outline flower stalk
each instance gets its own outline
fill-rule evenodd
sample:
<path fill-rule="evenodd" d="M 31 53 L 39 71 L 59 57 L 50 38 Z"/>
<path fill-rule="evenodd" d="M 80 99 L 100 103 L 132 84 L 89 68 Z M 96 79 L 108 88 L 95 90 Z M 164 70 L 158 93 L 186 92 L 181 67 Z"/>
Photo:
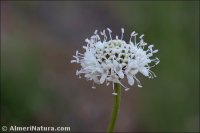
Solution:
<path fill-rule="evenodd" d="M 120 106 L 121 94 L 121 87 L 119 83 L 114 83 L 114 90 L 116 94 L 115 96 L 114 94 L 114 100 L 113 109 L 111 117 L 107 130 L 107 132 L 111 133 L 111 131 L 112 133 L 114 129 L 116 124 L 117 118 L 119 111 Z"/>

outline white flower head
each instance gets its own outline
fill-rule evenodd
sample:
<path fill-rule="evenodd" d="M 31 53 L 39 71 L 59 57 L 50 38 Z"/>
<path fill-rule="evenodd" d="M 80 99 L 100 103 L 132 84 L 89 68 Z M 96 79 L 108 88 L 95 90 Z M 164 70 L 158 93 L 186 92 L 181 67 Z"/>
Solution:
<path fill-rule="evenodd" d="M 72 56 L 76 59 L 71 60 L 71 63 L 77 63 L 81 65 L 81 69 L 77 70 L 76 74 L 81 78 L 81 74 L 84 74 L 84 77 L 88 80 L 93 80 L 93 89 L 94 87 L 94 83 L 98 84 L 102 84 L 106 81 L 106 85 L 117 83 L 121 84 L 125 89 L 126 91 L 130 89 L 126 87 L 121 83 L 121 79 L 127 78 L 130 86 L 134 86 L 136 80 L 138 87 L 142 87 L 140 82 L 136 76 L 139 72 L 140 73 L 149 78 L 153 78 L 157 76 L 150 69 L 159 63 L 158 57 L 152 58 L 153 54 L 158 52 L 158 50 L 153 50 L 154 45 L 150 45 L 147 47 L 147 43 L 143 39 L 144 35 L 140 35 L 138 43 L 136 40 L 138 35 L 135 31 L 131 33 L 130 41 L 128 43 L 123 40 L 124 28 L 121 29 L 122 33 L 120 40 L 117 35 L 115 40 L 113 39 L 111 34 L 112 32 L 108 27 L 107 29 L 109 36 L 109 40 L 104 30 L 100 33 L 102 37 L 102 41 L 96 29 L 93 36 L 89 39 L 84 40 L 87 44 L 83 47 L 86 53 L 82 54 L 77 51 L 75 56 Z M 115 91 L 113 94 L 116 95 Z M 133 42 L 132 40 L 133 37 Z"/>

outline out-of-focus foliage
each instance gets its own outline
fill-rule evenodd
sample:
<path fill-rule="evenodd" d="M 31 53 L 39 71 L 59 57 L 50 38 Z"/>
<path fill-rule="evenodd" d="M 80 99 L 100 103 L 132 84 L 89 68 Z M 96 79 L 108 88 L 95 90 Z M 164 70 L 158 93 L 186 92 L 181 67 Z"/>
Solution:
<path fill-rule="evenodd" d="M 84 40 L 92 34 L 95 29 L 102 30 L 108 27 L 113 30 L 113 35 L 120 34 L 121 27 L 125 28 L 125 39 L 129 39 L 130 33 L 134 30 L 140 34 L 145 34 L 145 38 L 146 42 L 153 43 L 160 51 L 156 54 L 161 61 L 159 65 L 152 70 L 158 75 L 154 80 L 150 80 L 141 76 L 140 77 L 143 87 L 141 89 L 135 86 L 128 92 L 122 91 L 122 98 L 121 107 L 116 131 L 165 131 L 169 132 L 174 131 L 199 131 L 199 1 L 171 1 L 167 2 L 151 1 L 137 1 L 89 2 L 45 1 L 41 2 L 37 1 L 29 2 L 7 2 L 5 1 L 1 3 L 1 125 L 16 125 L 20 126 L 27 125 L 60 126 L 70 126 L 72 131 L 105 131 L 108 122 L 112 107 L 112 86 L 99 85 L 95 91 L 91 89 L 92 83 L 76 77 L 75 72 L 79 66 L 70 63 L 72 56 L 78 48 L 81 52 Z"/>

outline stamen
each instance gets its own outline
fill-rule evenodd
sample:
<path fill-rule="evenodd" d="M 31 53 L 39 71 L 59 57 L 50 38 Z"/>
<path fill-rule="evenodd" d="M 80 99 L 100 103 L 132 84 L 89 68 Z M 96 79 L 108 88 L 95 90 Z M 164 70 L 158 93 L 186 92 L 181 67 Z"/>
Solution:
<path fill-rule="evenodd" d="M 111 94 L 115 95 L 119 95 L 117 93 L 114 92 Z"/>
<path fill-rule="evenodd" d="M 137 33 L 135 34 L 134 34 L 135 46 L 136 44 L 136 36 L 139 34 Z"/>
<path fill-rule="evenodd" d="M 156 57 L 157 61 L 156 60 L 156 65 L 161 61 Z"/>
<path fill-rule="evenodd" d="M 131 36 L 134 36 L 135 32 L 134 30 L 131 34 Z"/>
<path fill-rule="evenodd" d="M 149 45 L 148 48 L 150 49 L 155 46 L 153 45 Z"/>
<path fill-rule="evenodd" d="M 76 56 L 72 56 L 77 59 L 79 58 Z"/>
<path fill-rule="evenodd" d="M 130 41 L 128 42 L 132 42 L 132 37 L 134 36 L 135 32 L 134 30 L 131 34 Z"/>
<path fill-rule="evenodd" d="M 153 77 L 157 77 L 153 71 L 149 70 L 149 71 L 152 75 Z"/>
<path fill-rule="evenodd" d="M 136 77 L 135 75 L 132 76 L 135 78 L 138 85 L 138 87 L 140 87 L 141 89 L 142 86 L 140 82 Z"/>
<path fill-rule="evenodd" d="M 89 48 L 87 46 L 83 46 L 84 50 L 85 49 Z"/>
<path fill-rule="evenodd" d="M 97 34 L 98 30 L 95 30 L 94 34 Z"/>
<path fill-rule="evenodd" d="M 104 29 L 102 33 L 101 31 L 101 35 L 105 36 L 104 37 L 104 43 L 107 39 L 107 37 L 105 33 L 105 31 Z"/>
<path fill-rule="evenodd" d="M 124 29 L 125 28 L 121 28 L 122 36 L 121 37 L 121 41 L 123 39 Z"/>
<path fill-rule="evenodd" d="M 110 38 L 112 41 L 112 36 L 111 35 L 112 31 L 108 28 L 107 29 L 109 32 Z"/>
<path fill-rule="evenodd" d="M 124 88 L 125 88 L 125 91 L 128 91 L 130 88 L 125 87 L 119 80 L 119 84 Z"/>
<path fill-rule="evenodd" d="M 158 51 L 159 50 L 155 50 L 151 53 L 157 53 Z"/>
<path fill-rule="evenodd" d="M 126 88 L 125 91 L 129 91 L 130 89 L 131 88 Z"/>
<path fill-rule="evenodd" d="M 116 36 L 117 41 L 118 40 L 118 36 Z"/>
<path fill-rule="evenodd" d="M 99 35 L 96 35 L 97 40 L 101 40 L 100 39 Z"/>
<path fill-rule="evenodd" d="M 78 54 L 83 56 L 85 54 L 78 53 Z"/>
<path fill-rule="evenodd" d="M 151 68 L 157 65 L 160 61 L 157 57 L 156 58 L 151 60 L 152 61 L 156 63 L 148 68 Z"/>
<path fill-rule="evenodd" d="M 114 86 L 114 81 L 113 83 L 113 90 L 114 92 L 111 94 L 116 95 L 118 94 L 115 92 Z"/>
<path fill-rule="evenodd" d="M 149 73 L 149 78 L 153 78 L 153 75 L 148 69 Z"/>
<path fill-rule="evenodd" d="M 144 36 L 144 34 L 143 34 L 138 38 L 142 39 Z"/>
<path fill-rule="evenodd" d="M 76 50 L 76 54 L 77 56 L 79 52 Z"/>
<path fill-rule="evenodd" d="M 71 63 L 73 63 L 77 62 L 77 60 L 71 60 Z"/>
<path fill-rule="evenodd" d="M 85 42 L 90 43 L 90 40 L 87 38 L 86 37 Z"/>
<path fill-rule="evenodd" d="M 106 84 L 108 87 L 110 83 L 106 81 L 107 82 Z"/>
<path fill-rule="evenodd" d="M 107 29 L 111 34 L 112 32 L 108 27 Z"/>

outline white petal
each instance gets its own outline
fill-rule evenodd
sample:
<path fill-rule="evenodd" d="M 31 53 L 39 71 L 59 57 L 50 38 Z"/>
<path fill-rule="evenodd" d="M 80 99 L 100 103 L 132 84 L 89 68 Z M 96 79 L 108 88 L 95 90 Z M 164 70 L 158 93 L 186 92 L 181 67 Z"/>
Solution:
<path fill-rule="evenodd" d="M 144 67 L 139 70 L 144 76 L 149 76 L 149 72 L 147 68 Z"/>
<path fill-rule="evenodd" d="M 129 69 L 127 69 L 123 72 L 127 75 L 129 73 Z"/>
<path fill-rule="evenodd" d="M 99 42 L 96 43 L 96 47 L 100 49 L 103 49 L 104 48 L 104 44 L 103 43 L 99 41 Z"/>
<path fill-rule="evenodd" d="M 138 73 L 138 69 L 133 69 L 131 71 L 130 69 L 130 73 L 133 75 L 136 75 Z"/>
<path fill-rule="evenodd" d="M 117 74 L 118 74 L 121 79 L 125 78 L 124 77 L 124 75 L 121 69 Z"/>
<path fill-rule="evenodd" d="M 115 77 L 115 75 L 112 75 L 106 79 L 109 81 L 111 81 L 115 83 L 119 83 L 118 77 Z"/>
<path fill-rule="evenodd" d="M 92 78 L 96 84 L 100 84 L 100 83 L 99 79 L 95 76 L 92 76 Z"/>
<path fill-rule="evenodd" d="M 110 67 L 106 64 L 104 63 L 100 64 L 102 65 L 103 69 L 108 70 L 109 68 Z"/>
<path fill-rule="evenodd" d="M 128 65 L 129 70 L 131 68 L 137 68 L 137 62 L 135 61 L 131 61 Z"/>
<path fill-rule="evenodd" d="M 115 59 L 113 62 L 113 63 L 116 68 L 119 64 Z"/>
<path fill-rule="evenodd" d="M 148 57 L 150 57 L 154 55 L 152 53 L 148 53 L 147 56 Z"/>
<path fill-rule="evenodd" d="M 103 84 L 107 76 L 107 74 L 102 74 L 102 75 L 100 79 L 100 84 Z"/>
<path fill-rule="evenodd" d="M 132 77 L 129 73 L 127 76 L 127 77 L 129 85 L 132 85 L 130 86 L 134 85 L 134 81 L 133 76 Z"/>
<path fill-rule="evenodd" d="M 102 73 L 105 71 L 101 68 L 97 68 L 99 67 L 95 68 L 97 72 Z"/>

